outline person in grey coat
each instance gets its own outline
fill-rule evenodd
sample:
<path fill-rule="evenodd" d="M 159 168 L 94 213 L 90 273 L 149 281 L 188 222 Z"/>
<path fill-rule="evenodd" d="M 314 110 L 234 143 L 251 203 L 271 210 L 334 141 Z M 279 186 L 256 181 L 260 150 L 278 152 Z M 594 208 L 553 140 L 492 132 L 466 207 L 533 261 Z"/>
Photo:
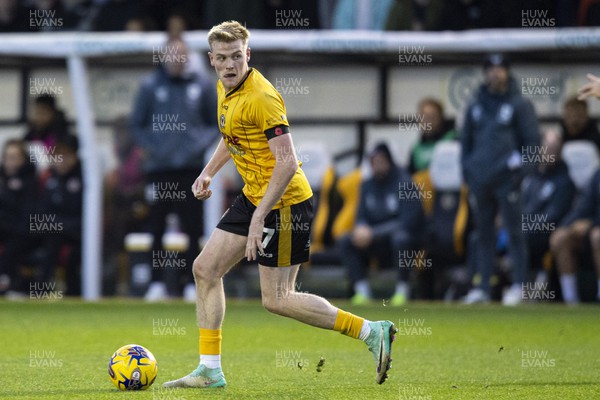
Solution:
<path fill-rule="evenodd" d="M 146 176 L 146 199 L 150 205 L 148 230 L 154 235 L 153 257 L 163 257 L 162 237 L 165 232 L 183 232 L 189 236 L 189 248 L 181 255 L 185 261 L 171 263 L 189 271 L 194 258 L 198 251 L 197 244 L 203 230 L 202 203 L 195 200 L 189 191 L 197 176 L 197 170 L 202 168 L 204 153 L 219 137 L 216 121 L 217 102 L 214 87 L 209 78 L 201 75 L 190 67 L 190 58 L 185 43 L 179 38 L 175 37 L 153 51 L 153 62 L 159 64 L 157 70 L 143 79 L 133 108 L 130 131 L 133 140 L 143 151 L 143 169 Z M 169 295 L 177 295 L 181 289 L 178 274 L 174 274 L 171 268 L 153 268 L 152 281 L 147 296 L 147 300 L 159 300 Z M 153 260 L 153 265 L 168 265 L 159 260 Z M 163 282 L 164 278 L 169 281 L 168 289 Z"/>
<path fill-rule="evenodd" d="M 476 225 L 477 243 L 474 247 L 477 272 L 481 279 L 465 298 L 466 303 L 485 302 L 490 300 L 490 280 L 495 258 L 495 220 L 498 209 L 509 237 L 509 253 L 512 257 L 513 273 L 513 285 L 503 296 L 503 303 L 507 305 L 518 304 L 522 299 L 521 289 L 524 282 L 528 257 L 527 244 L 521 228 L 522 212 L 520 186 L 523 177 L 535 168 L 536 153 L 540 151 L 540 137 L 538 124 L 532 104 L 520 94 L 514 78 L 510 75 L 507 57 L 499 54 L 487 55 L 484 66 L 484 81 L 467 109 L 461 136 L 462 151 L 461 160 L 464 178 L 469 188 L 471 205 Z"/>

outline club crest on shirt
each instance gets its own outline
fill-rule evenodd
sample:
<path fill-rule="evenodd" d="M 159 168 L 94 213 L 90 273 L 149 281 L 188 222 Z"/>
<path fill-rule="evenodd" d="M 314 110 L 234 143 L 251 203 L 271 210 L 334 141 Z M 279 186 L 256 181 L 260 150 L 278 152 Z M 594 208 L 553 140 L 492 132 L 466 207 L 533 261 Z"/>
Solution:
<path fill-rule="evenodd" d="M 225 116 L 226 115 L 222 114 L 220 116 L 220 127 L 223 128 L 225 127 Z"/>
<path fill-rule="evenodd" d="M 514 110 L 512 105 L 508 104 L 505 103 L 500 107 L 497 118 L 499 123 L 507 124 L 511 121 L 513 113 Z"/>

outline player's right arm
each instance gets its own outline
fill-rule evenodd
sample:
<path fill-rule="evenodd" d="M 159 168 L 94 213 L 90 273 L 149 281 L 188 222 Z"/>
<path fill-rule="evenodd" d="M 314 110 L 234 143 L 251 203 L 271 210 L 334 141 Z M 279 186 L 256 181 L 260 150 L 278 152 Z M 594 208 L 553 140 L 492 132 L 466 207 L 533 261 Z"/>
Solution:
<path fill-rule="evenodd" d="M 200 200 L 206 200 L 212 195 L 212 191 L 209 188 L 212 177 L 225 165 L 230 158 L 229 151 L 222 137 L 217 147 L 211 158 L 192 186 L 192 191 L 195 197 Z"/>

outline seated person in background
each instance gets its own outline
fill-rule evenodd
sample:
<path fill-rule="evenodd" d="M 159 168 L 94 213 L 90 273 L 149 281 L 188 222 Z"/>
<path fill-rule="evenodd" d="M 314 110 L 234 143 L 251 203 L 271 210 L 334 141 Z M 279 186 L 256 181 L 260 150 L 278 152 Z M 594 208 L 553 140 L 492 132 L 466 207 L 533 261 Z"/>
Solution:
<path fill-rule="evenodd" d="M 457 132 L 445 124 L 443 106 L 439 101 L 433 98 L 425 98 L 419 102 L 418 108 L 418 112 L 422 119 L 418 124 L 421 125 L 419 142 L 412 148 L 410 156 L 409 169 L 411 174 L 428 168 L 431 161 L 434 145 L 441 140 L 453 140 L 457 138 Z"/>
<path fill-rule="evenodd" d="M 596 124 L 595 121 L 591 120 L 588 113 L 588 106 L 586 101 L 579 100 L 575 97 L 570 97 L 565 103 L 563 109 L 563 116 L 561 124 L 563 131 L 562 137 L 564 143 L 576 140 L 586 140 L 594 143 L 600 154 L 600 133 Z"/>
<path fill-rule="evenodd" d="M 376 256 L 381 267 L 391 266 L 399 269 L 399 278 L 390 304 L 397 306 L 404 304 L 409 297 L 409 270 L 406 266 L 411 264 L 399 258 L 416 249 L 422 237 L 418 233 L 423 225 L 423 213 L 417 190 L 406 170 L 396 166 L 386 144 L 378 144 L 370 154 L 370 160 L 373 176 L 362 183 L 355 228 L 350 235 L 340 239 L 341 258 L 348 271 L 355 294 L 352 299 L 353 304 L 364 304 L 372 298 L 367 276 L 370 258 Z"/>
<path fill-rule="evenodd" d="M 586 241 L 590 240 L 592 246 L 593 256 L 598 278 L 598 288 L 597 299 L 600 300 L 600 170 L 598 170 L 591 179 L 589 185 L 574 206 L 561 223 L 561 226 L 550 236 L 550 245 L 560 277 L 560 283 L 564 302 L 570 304 L 576 304 L 580 301 L 577 286 L 577 266 L 581 260 L 579 256 L 586 250 Z"/>
<path fill-rule="evenodd" d="M 4 144 L 0 169 L 0 243 L 3 247 L 0 253 L 0 294 L 9 290 L 20 291 L 20 275 L 18 269 L 31 245 L 31 241 L 28 234 L 29 216 L 33 211 L 34 201 L 37 197 L 37 181 L 35 167 L 30 163 L 25 143 L 21 140 L 9 140 Z"/>
<path fill-rule="evenodd" d="M 41 95 L 35 99 L 32 111 L 31 119 L 28 126 L 28 130 L 23 140 L 30 142 L 39 142 L 46 147 L 55 145 L 56 143 L 67 135 L 68 131 L 67 123 L 63 112 L 59 110 L 56 106 L 55 98 L 49 95 Z"/>
<path fill-rule="evenodd" d="M 568 168 L 561 158 L 562 141 L 559 133 L 554 130 L 548 130 L 543 134 L 542 143 L 547 161 L 542 160 L 533 173 L 525 178 L 523 184 L 523 215 L 527 217 L 527 221 L 539 221 L 539 226 L 530 223 L 531 229 L 526 229 L 529 252 L 529 269 L 538 274 L 536 281 L 543 282 L 547 281 L 544 271 L 543 260 L 545 255 L 550 249 L 550 240 L 551 228 L 557 225 L 570 210 L 576 193 L 576 189 L 569 176 Z"/>
<path fill-rule="evenodd" d="M 38 221 L 35 226 L 41 237 L 44 258 L 37 278 L 42 282 L 52 282 L 56 267 L 62 259 L 62 252 L 68 244 L 69 252 L 66 262 L 66 282 L 67 286 L 66 295 L 81 295 L 80 272 L 83 180 L 80 161 L 77 154 L 78 146 L 78 139 L 70 134 L 56 144 L 55 153 L 58 157 L 58 161 L 51 164 L 48 176 L 44 183 Z"/>

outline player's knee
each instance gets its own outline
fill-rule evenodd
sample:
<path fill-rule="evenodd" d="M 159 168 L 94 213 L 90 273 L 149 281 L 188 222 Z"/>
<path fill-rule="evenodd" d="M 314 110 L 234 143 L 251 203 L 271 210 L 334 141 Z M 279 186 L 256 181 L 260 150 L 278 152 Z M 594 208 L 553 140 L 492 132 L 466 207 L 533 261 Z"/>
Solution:
<path fill-rule="evenodd" d="M 194 260 L 192 268 L 194 279 L 198 282 L 210 282 L 218 278 L 214 275 L 214 269 L 209 268 L 208 264 L 198 257 Z"/>
<path fill-rule="evenodd" d="M 267 294 L 263 292 L 262 295 L 262 304 L 265 309 L 270 312 L 275 314 L 282 315 L 282 299 L 278 299 L 277 296 L 273 295 Z"/>
<path fill-rule="evenodd" d="M 560 228 L 554 232 L 550 237 L 550 248 L 553 253 L 555 253 L 563 249 L 568 241 L 569 235 L 567 230 L 563 228 Z"/>

